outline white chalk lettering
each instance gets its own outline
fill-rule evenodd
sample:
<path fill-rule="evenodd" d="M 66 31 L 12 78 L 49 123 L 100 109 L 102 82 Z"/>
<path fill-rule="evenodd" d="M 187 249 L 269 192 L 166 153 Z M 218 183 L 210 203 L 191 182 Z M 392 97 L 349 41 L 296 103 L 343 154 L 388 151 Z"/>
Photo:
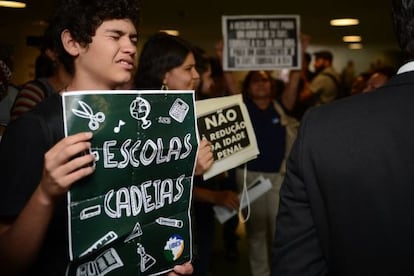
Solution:
<path fill-rule="evenodd" d="M 171 157 L 174 156 L 175 156 L 174 160 L 178 160 L 180 155 L 181 146 L 181 142 L 178 137 L 173 137 L 170 141 L 170 143 L 169 148 L 170 146 L 168 157 L 168 161 L 170 161 Z"/>
<path fill-rule="evenodd" d="M 143 146 L 140 153 L 140 160 L 143 165 L 146 166 L 152 163 L 152 162 L 156 156 L 157 152 L 157 145 L 150 139 L 146 141 Z M 147 156 L 147 153 L 149 153 L 149 156 Z"/>
<path fill-rule="evenodd" d="M 142 196 L 138 187 L 134 185 L 130 187 L 130 196 L 131 202 L 132 216 L 136 216 L 141 212 L 142 200 Z"/>
<path fill-rule="evenodd" d="M 133 167 L 139 167 L 140 165 L 147 166 L 154 163 L 159 164 L 166 163 L 172 161 L 181 160 L 187 158 L 190 154 L 192 150 L 191 137 L 191 133 L 186 134 L 182 140 L 178 137 L 172 137 L 168 142 L 168 149 L 164 150 L 166 142 L 161 138 L 158 138 L 155 143 L 153 140 L 149 139 L 145 141 L 137 140 L 132 145 L 132 140 L 128 139 L 123 142 L 119 149 L 122 160 L 116 160 L 114 151 L 118 149 L 116 140 L 105 141 L 102 146 L 103 150 L 104 161 L 103 164 L 104 168 L 114 168 L 123 169 L 130 165 Z M 141 148 L 138 147 L 142 144 Z"/>
<path fill-rule="evenodd" d="M 186 152 L 182 153 L 180 157 L 181 160 L 187 158 L 191 152 L 192 148 L 192 145 L 190 141 L 191 139 L 191 134 L 186 134 L 184 138 L 184 146 L 186 150 Z"/>
<path fill-rule="evenodd" d="M 141 141 L 139 140 L 137 141 L 136 141 L 132 147 L 129 152 L 130 152 L 130 162 L 133 167 L 138 167 L 139 165 L 139 160 L 137 160 L 135 156 L 136 156 L 136 153 L 139 149 L 139 145 L 140 147 Z"/>
<path fill-rule="evenodd" d="M 182 175 L 181 176 L 177 178 L 176 186 L 177 192 L 177 193 L 174 197 L 173 201 L 175 202 L 179 200 L 183 194 L 184 190 L 184 188 L 181 182 L 182 182 L 185 177 L 186 176 Z"/>
<path fill-rule="evenodd" d="M 114 190 L 110 190 L 109 192 L 105 194 L 104 203 L 104 210 L 107 215 L 111 218 L 117 218 L 118 216 L 116 211 L 112 209 L 110 205 L 108 204 L 110 203 L 114 193 Z"/>
<path fill-rule="evenodd" d="M 157 208 L 161 208 L 163 205 L 164 207 L 166 200 L 170 205 L 173 201 L 172 191 L 173 187 L 173 183 L 171 179 L 165 179 L 161 184 L 159 193 L 160 197 L 157 202 Z"/>
<path fill-rule="evenodd" d="M 134 217 L 140 214 L 142 210 L 146 213 L 162 208 L 166 205 L 170 205 L 179 200 L 182 196 L 184 191 L 184 187 L 182 183 L 186 175 L 180 175 L 175 181 L 172 179 L 166 179 L 162 180 L 158 179 L 153 181 L 149 180 L 144 182 L 139 186 L 133 185 L 129 188 L 123 187 L 115 191 L 112 189 L 105 194 L 104 201 L 104 211 L 107 216 L 114 219 L 118 219 L 124 216 L 127 217 L 134 216 Z"/>
<path fill-rule="evenodd" d="M 112 140 L 104 142 L 103 148 L 104 162 L 104 167 L 107 168 L 115 168 L 118 166 L 118 162 L 111 160 L 113 159 L 115 155 L 109 151 L 110 147 L 115 146 L 116 144 L 116 140 Z"/>
<path fill-rule="evenodd" d="M 122 188 L 118 190 L 116 194 L 116 200 L 118 204 L 118 212 L 122 214 L 122 210 L 125 210 L 125 214 L 127 217 L 131 216 L 130 199 L 129 193 L 127 188 Z"/>
<path fill-rule="evenodd" d="M 155 209 L 155 205 L 153 201 L 152 203 L 152 197 L 149 193 L 148 195 L 147 189 L 152 185 L 151 181 L 147 181 L 141 184 L 141 191 L 143 198 L 144 212 L 147 213 L 148 213 L 154 210 Z M 155 182 L 154 183 L 155 185 Z"/>
<path fill-rule="evenodd" d="M 118 168 L 122 169 L 125 168 L 126 168 L 129 162 L 128 162 L 129 160 L 127 152 L 127 148 L 130 144 L 132 140 L 131 139 L 127 139 L 122 145 L 120 150 L 122 155 L 124 158 L 124 160 L 120 162 L 119 161 Z"/>

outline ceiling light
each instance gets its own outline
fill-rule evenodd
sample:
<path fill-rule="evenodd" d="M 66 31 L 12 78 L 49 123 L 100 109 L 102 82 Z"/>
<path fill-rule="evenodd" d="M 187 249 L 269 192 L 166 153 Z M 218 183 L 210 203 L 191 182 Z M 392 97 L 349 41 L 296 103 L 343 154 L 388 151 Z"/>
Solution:
<path fill-rule="evenodd" d="M 164 30 L 160 30 L 160 32 L 162 32 L 166 33 L 170 35 L 177 36 L 179 36 L 179 32 L 178 30 L 170 29 L 166 29 Z"/>
<path fill-rule="evenodd" d="M 363 47 L 364 46 L 360 43 L 350 43 L 349 45 L 348 43 L 348 48 L 354 50 L 362 49 Z"/>
<path fill-rule="evenodd" d="M 348 26 L 357 25 L 359 24 L 359 20 L 358 19 L 350 18 L 342 18 L 340 19 L 334 19 L 330 21 L 330 25 L 335 26 Z"/>
<path fill-rule="evenodd" d="M 26 1 L 17 1 L 3 0 L 5 1 L 0 1 L 0 7 L 19 8 L 25 8 L 26 6 Z"/>
<path fill-rule="evenodd" d="M 352 43 L 357 42 L 361 42 L 362 40 L 361 36 L 353 35 L 349 35 L 347 36 L 343 36 L 343 42 L 350 42 Z"/>

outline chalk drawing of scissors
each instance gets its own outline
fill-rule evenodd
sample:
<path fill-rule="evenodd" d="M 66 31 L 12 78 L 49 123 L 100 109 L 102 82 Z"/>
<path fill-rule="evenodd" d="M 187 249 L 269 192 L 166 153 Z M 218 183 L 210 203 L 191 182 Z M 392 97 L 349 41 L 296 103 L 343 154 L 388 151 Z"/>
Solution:
<path fill-rule="evenodd" d="M 84 102 L 80 100 L 79 103 L 82 109 L 83 110 L 80 110 L 72 109 L 72 111 L 76 116 L 89 119 L 89 121 L 88 125 L 91 130 L 96 130 L 99 128 L 99 124 L 105 121 L 105 114 L 102 112 L 98 112 L 94 114 L 92 109 L 89 105 Z"/>

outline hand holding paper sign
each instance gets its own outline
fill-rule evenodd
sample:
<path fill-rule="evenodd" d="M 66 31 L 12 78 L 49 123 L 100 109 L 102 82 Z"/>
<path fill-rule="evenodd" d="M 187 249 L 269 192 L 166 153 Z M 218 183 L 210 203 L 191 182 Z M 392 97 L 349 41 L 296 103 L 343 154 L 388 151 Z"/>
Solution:
<path fill-rule="evenodd" d="M 27 204 L 13 224 L 6 225 L 3 220 L 2 225 L 3 234 L 9 233 L 1 237 L 2 243 L 1 250 L 2 260 L 8 260 L 7 263 L 1 261 L 0 270 L 0 275 L 19 275 L 29 269 L 34 257 L 38 256 L 38 252 L 42 246 L 46 235 L 44 230 L 48 228 L 49 222 L 55 211 L 55 206 L 58 201 L 76 181 L 89 175 L 94 172 L 94 168 L 86 165 L 93 161 L 93 155 L 84 155 L 73 158 L 90 147 L 89 141 L 93 135 L 88 132 L 83 132 L 68 137 L 61 140 L 45 153 L 42 177 L 39 184 Z M 17 259 L 13 261 L 14 255 Z M 39 169 L 42 168 L 40 164 Z"/>
<path fill-rule="evenodd" d="M 92 138 L 92 133 L 88 132 L 83 132 L 69 136 L 63 139 L 50 149 L 45 155 L 45 160 L 43 172 L 43 176 L 40 183 L 39 190 L 41 190 L 44 198 L 52 202 L 67 192 L 73 183 L 93 173 L 95 167 L 87 165 L 94 161 L 94 156 L 91 154 L 76 156 L 82 153 L 89 150 L 90 146 L 89 140 Z"/>
<path fill-rule="evenodd" d="M 174 270 L 168 273 L 167 276 L 172 276 L 187 275 L 191 275 L 193 272 L 193 267 L 191 263 L 189 262 L 188 262 L 181 265 L 176 265 L 174 268 Z"/>
<path fill-rule="evenodd" d="M 200 142 L 199 147 L 196 166 L 195 173 L 195 175 L 201 175 L 207 171 L 212 165 L 214 160 L 213 158 L 212 147 L 211 143 L 205 139 L 202 139 Z"/>
<path fill-rule="evenodd" d="M 215 193 L 214 204 L 225 207 L 229 209 L 232 209 L 237 210 L 239 207 L 240 203 L 238 195 L 233 191 L 228 190 L 224 191 L 214 191 Z"/>
<path fill-rule="evenodd" d="M 199 202 L 207 202 L 227 209 L 236 210 L 238 209 L 240 204 L 238 194 L 233 191 L 228 190 L 222 191 L 216 191 L 198 186 L 194 186 L 194 192 L 195 200 Z"/>

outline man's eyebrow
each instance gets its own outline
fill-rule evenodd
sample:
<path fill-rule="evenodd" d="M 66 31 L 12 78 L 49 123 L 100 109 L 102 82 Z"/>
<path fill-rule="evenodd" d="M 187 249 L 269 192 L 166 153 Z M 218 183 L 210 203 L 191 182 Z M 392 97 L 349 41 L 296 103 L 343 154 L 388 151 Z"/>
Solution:
<path fill-rule="evenodd" d="M 123 35 L 127 34 L 127 32 L 117 29 L 107 29 L 106 28 L 105 33 L 115 33 L 119 35 Z M 132 33 L 128 36 L 133 37 L 138 37 L 138 34 L 136 33 Z"/>
<path fill-rule="evenodd" d="M 105 29 L 104 33 L 105 32 L 122 33 L 121 34 L 126 33 L 118 29 Z"/>

